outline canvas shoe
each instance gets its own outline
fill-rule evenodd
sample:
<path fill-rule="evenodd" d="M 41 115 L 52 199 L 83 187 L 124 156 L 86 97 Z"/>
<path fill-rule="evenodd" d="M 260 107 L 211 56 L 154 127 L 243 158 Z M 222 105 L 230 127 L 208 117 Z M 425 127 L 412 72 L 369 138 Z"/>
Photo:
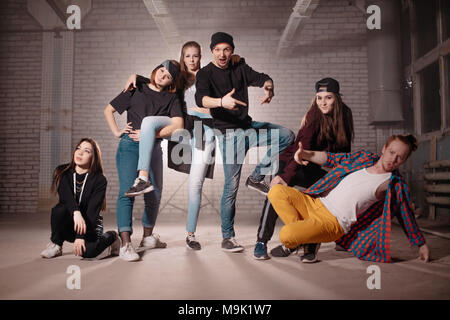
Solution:
<path fill-rule="evenodd" d="M 237 244 L 235 238 L 225 238 L 224 240 L 223 238 L 222 244 L 221 246 L 223 251 L 230 252 L 242 252 L 244 249 L 241 245 Z"/>
<path fill-rule="evenodd" d="M 52 258 L 57 257 L 62 255 L 62 246 L 60 246 L 52 242 L 50 242 L 44 250 L 40 254 L 42 258 Z"/>
<path fill-rule="evenodd" d="M 125 196 L 129 197 L 133 197 L 150 192 L 154 190 L 154 188 L 152 184 L 149 180 L 147 181 L 142 180 L 138 177 L 139 178 L 136 178 L 134 183 L 132 187 L 126 192 L 125 191 Z"/>
<path fill-rule="evenodd" d="M 270 251 L 271 255 L 275 257 L 287 257 L 293 253 L 294 253 L 299 250 L 302 246 L 303 245 L 299 245 L 298 247 L 291 249 L 290 249 L 286 247 L 282 244 L 274 248 Z"/>
<path fill-rule="evenodd" d="M 137 261 L 141 258 L 140 257 L 136 252 L 134 248 L 131 243 L 132 242 L 129 242 L 119 249 L 119 256 L 122 260 L 129 261 Z"/>
<path fill-rule="evenodd" d="M 196 239 L 194 235 L 188 235 L 186 238 L 186 244 L 188 248 L 195 250 L 201 250 L 201 246 L 199 242 Z"/>
<path fill-rule="evenodd" d="M 300 257 L 302 263 L 314 263 L 318 261 L 318 252 L 321 244 L 319 243 L 315 243 L 313 244 L 305 244 L 304 253 L 305 254 Z"/>
<path fill-rule="evenodd" d="M 249 176 L 246 181 L 245 184 L 248 188 L 252 189 L 266 196 L 267 196 L 268 193 L 270 189 L 269 185 L 263 180 L 261 181 L 257 181 L 251 176 Z"/>
<path fill-rule="evenodd" d="M 147 249 L 160 248 L 166 248 L 168 244 L 160 241 L 160 236 L 157 234 L 152 233 L 154 234 L 151 235 L 143 238 L 139 246 L 139 248 Z"/>

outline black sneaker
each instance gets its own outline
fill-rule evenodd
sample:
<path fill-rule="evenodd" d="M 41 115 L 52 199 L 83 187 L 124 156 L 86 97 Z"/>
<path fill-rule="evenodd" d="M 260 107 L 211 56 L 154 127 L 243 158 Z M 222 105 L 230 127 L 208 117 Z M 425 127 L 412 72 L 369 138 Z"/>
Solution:
<path fill-rule="evenodd" d="M 271 250 L 270 252 L 272 256 L 277 257 L 287 257 L 293 253 L 297 251 L 303 246 L 301 245 L 298 246 L 298 247 L 291 249 L 288 248 L 283 245 L 279 245 Z"/>
<path fill-rule="evenodd" d="M 242 252 L 244 249 L 241 245 L 237 244 L 235 238 L 224 238 L 222 242 L 222 249 L 223 251 L 232 252 Z"/>
<path fill-rule="evenodd" d="M 189 236 L 189 234 L 186 238 L 186 244 L 188 248 L 195 250 L 201 250 L 201 246 L 199 242 L 197 240 L 196 242 L 195 236 Z"/>
<path fill-rule="evenodd" d="M 300 258 L 301 262 L 306 263 L 314 263 L 318 261 L 318 252 L 321 244 L 320 243 L 316 243 L 314 244 L 305 244 L 304 249 L 304 256 L 303 254 Z"/>
<path fill-rule="evenodd" d="M 269 185 L 263 180 L 261 181 L 257 181 L 251 176 L 249 176 L 246 181 L 245 184 L 247 187 L 261 193 L 262 194 L 267 196 L 268 193 L 270 189 Z"/>
<path fill-rule="evenodd" d="M 137 178 L 136 178 L 134 183 L 132 187 L 126 192 L 125 191 L 125 196 L 129 197 L 133 197 L 150 192 L 154 190 L 154 188 L 150 181 L 145 181 L 139 178 L 139 177 Z"/>

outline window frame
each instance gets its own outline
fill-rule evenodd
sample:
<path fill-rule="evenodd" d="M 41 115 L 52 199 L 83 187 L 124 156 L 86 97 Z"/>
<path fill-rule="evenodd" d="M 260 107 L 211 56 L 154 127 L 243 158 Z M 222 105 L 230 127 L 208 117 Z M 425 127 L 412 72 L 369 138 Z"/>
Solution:
<path fill-rule="evenodd" d="M 411 64 L 405 67 L 404 72 L 405 79 L 411 79 L 413 82 L 413 94 L 414 126 L 415 133 L 419 141 L 425 141 L 430 140 L 432 136 L 438 136 L 450 135 L 450 124 L 447 128 L 447 123 L 450 123 L 450 113 L 447 109 L 447 103 L 450 98 L 448 90 L 445 90 L 450 75 L 445 68 L 445 57 L 450 54 L 450 38 L 443 40 L 443 13 L 441 9 L 443 0 L 438 0 L 437 11 L 436 31 L 437 33 L 437 45 L 422 56 L 418 57 L 417 42 L 418 44 L 417 33 L 412 31 L 417 29 L 416 13 L 416 8 L 413 0 L 407 0 L 403 2 L 404 8 L 409 7 L 410 30 L 411 56 Z M 420 72 L 431 64 L 438 61 L 439 71 L 439 81 L 441 120 L 440 130 L 424 133 L 422 126 L 422 108 L 421 103 L 422 99 L 421 88 L 421 79 Z"/>

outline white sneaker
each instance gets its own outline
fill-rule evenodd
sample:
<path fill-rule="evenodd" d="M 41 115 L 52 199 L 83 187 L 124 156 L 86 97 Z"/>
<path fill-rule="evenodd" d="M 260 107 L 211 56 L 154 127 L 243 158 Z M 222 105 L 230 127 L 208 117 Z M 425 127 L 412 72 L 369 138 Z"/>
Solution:
<path fill-rule="evenodd" d="M 153 234 L 147 237 L 144 237 L 141 242 L 139 247 L 142 248 L 146 249 L 159 248 L 166 248 L 168 244 L 160 241 L 160 237 L 158 234 L 154 234 L 153 232 Z"/>
<path fill-rule="evenodd" d="M 42 251 L 40 255 L 41 255 L 42 258 L 52 258 L 63 255 L 62 254 L 62 246 L 60 246 L 52 242 L 50 242 L 47 246 L 45 250 Z"/>
<path fill-rule="evenodd" d="M 134 248 L 131 243 L 132 242 L 129 242 L 124 246 L 119 249 L 119 257 L 124 260 L 127 261 L 137 261 L 141 258 L 140 257 L 136 252 Z"/>

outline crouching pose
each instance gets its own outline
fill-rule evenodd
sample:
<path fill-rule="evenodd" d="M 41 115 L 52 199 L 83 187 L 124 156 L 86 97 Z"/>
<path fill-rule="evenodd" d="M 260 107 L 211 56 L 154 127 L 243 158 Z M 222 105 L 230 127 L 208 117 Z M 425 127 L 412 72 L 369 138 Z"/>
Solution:
<path fill-rule="evenodd" d="M 64 241 L 73 242 L 74 246 L 73 250 L 75 255 L 85 258 L 95 258 L 100 259 L 110 255 L 119 255 L 120 241 L 115 231 L 109 231 L 103 234 L 103 226 L 100 211 L 105 209 L 105 198 L 107 181 L 103 174 L 103 170 L 99 146 L 95 141 L 89 138 L 83 138 L 76 146 L 70 163 L 58 166 L 54 171 L 51 191 L 59 194 L 59 202 L 51 211 L 51 241 L 45 250 L 40 253 L 43 258 L 53 258 L 62 255 L 62 246 Z"/>
<path fill-rule="evenodd" d="M 302 244 L 309 244 L 302 261 L 307 262 L 317 262 L 317 253 L 321 242 L 334 242 L 363 260 L 379 262 L 391 262 L 390 243 L 391 218 L 396 215 L 411 244 L 419 247 L 419 255 L 422 260 L 429 261 L 430 251 L 417 225 L 411 208 L 408 187 L 397 170 L 417 147 L 417 142 L 413 135 L 393 135 L 386 142 L 380 156 L 364 150 L 350 153 L 333 153 L 304 150 L 300 142 L 294 158 L 299 163 L 310 161 L 334 169 L 304 192 L 282 185 L 275 185 L 268 194 L 269 199 L 277 213 L 285 225 L 280 232 L 280 240 L 288 248 L 295 248 Z"/>

